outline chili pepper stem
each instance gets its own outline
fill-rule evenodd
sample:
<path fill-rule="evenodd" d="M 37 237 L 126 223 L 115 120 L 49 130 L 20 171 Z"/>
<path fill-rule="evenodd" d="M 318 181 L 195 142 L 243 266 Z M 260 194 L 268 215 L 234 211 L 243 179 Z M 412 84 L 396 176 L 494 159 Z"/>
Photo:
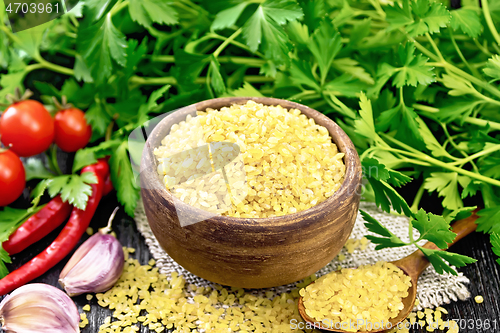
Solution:
<path fill-rule="evenodd" d="M 116 214 L 119 209 L 119 207 L 116 207 L 112 213 L 108 221 L 108 222 L 107 226 L 99 230 L 100 233 L 105 234 L 109 234 L 112 230 L 112 223 L 114 218 Z"/>

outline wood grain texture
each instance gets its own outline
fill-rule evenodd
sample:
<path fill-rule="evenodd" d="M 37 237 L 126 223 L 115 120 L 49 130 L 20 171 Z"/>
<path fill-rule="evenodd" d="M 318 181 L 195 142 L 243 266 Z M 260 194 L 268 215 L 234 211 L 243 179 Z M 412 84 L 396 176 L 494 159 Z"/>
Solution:
<path fill-rule="evenodd" d="M 358 155 L 351 141 L 341 128 L 326 116 L 305 106 L 292 102 L 270 98 L 221 98 L 201 102 L 178 110 L 165 118 L 157 125 L 147 140 L 141 164 L 141 190 L 147 217 L 154 234 L 168 254 L 181 265 L 194 274 L 211 281 L 225 285 L 249 288 L 260 288 L 277 286 L 297 281 L 312 274 L 332 260 L 338 253 L 351 233 L 359 206 L 361 178 L 361 167 Z M 211 217 L 208 213 L 190 206 L 180 201 L 165 189 L 156 171 L 156 160 L 152 151 L 169 132 L 172 125 L 185 119 L 187 115 L 210 108 L 216 109 L 236 103 L 243 104 L 249 99 L 268 105 L 281 105 L 286 108 L 295 108 L 328 129 L 334 141 L 341 152 L 345 153 L 346 175 L 341 188 L 332 196 L 323 202 L 305 211 L 278 217 L 253 219 L 222 216 Z M 204 221 L 184 227 L 180 226 L 177 216 L 177 210 L 187 217 Z"/>

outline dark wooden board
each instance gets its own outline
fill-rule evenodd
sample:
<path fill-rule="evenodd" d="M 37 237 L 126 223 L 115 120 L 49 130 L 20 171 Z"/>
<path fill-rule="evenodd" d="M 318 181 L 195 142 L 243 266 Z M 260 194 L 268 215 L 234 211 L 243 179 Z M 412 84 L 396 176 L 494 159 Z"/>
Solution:
<path fill-rule="evenodd" d="M 473 296 L 480 295 L 484 296 L 484 304 L 475 304 L 473 297 L 466 301 L 458 301 L 444 306 L 450 313 L 444 318 L 459 318 L 465 320 L 461 324 L 468 326 L 460 332 L 476 332 L 495 333 L 500 332 L 500 266 L 495 262 L 496 258 L 490 248 L 489 237 L 480 233 L 476 233 L 468 236 L 453 247 L 453 251 L 476 258 L 478 262 L 461 269 L 471 281 L 469 288 Z M 151 256 L 143 238 L 138 231 L 133 220 L 124 213 L 122 209 L 118 213 L 114 225 L 114 229 L 122 245 L 137 248 L 134 256 L 143 264 L 147 263 Z M 97 333 L 105 318 L 111 315 L 112 311 L 98 306 L 95 297 L 89 303 L 84 296 L 73 298 L 81 313 L 84 305 L 91 303 L 91 310 L 87 315 L 90 323 L 81 333 Z M 101 202 L 91 225 L 95 230 L 105 225 L 110 214 L 117 205 L 116 196 L 112 193 L 105 198 Z M 45 248 L 57 235 L 60 230 L 56 230 L 50 236 L 12 258 L 14 263 L 8 269 L 15 269 Z M 34 281 L 56 286 L 59 273 L 67 260 L 66 259 L 41 277 Z M 488 330 L 478 326 L 481 321 L 483 325 L 488 320 L 491 326 Z M 149 332 L 147 328 L 140 328 L 142 333 Z M 416 333 L 427 332 L 420 330 L 412 330 Z M 474 325 L 468 328 L 472 321 Z M 493 326 L 496 319 L 496 328 Z M 86 234 L 82 241 L 88 237 Z"/>

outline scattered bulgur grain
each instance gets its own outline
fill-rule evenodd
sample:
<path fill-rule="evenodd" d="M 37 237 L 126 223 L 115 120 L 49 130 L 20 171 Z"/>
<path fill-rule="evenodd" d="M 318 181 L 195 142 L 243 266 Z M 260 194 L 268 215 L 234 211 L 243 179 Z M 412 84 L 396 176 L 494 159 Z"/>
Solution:
<path fill-rule="evenodd" d="M 277 296 L 269 291 L 258 294 L 239 288 L 228 288 L 218 285 L 210 287 L 198 287 L 194 285 L 186 285 L 183 277 L 174 271 L 168 278 L 151 265 L 141 265 L 136 259 L 130 258 L 126 260 L 122 275 L 113 288 L 104 293 L 95 294 L 99 305 L 113 310 L 112 318 L 106 318 L 99 329 L 98 333 L 137 332 L 140 326 L 148 327 L 150 332 L 165 332 L 168 328 L 178 333 L 183 332 L 203 331 L 209 333 L 236 332 L 317 332 L 310 329 L 301 330 L 293 329 L 290 323 L 292 319 L 297 323 L 303 323 L 297 310 L 298 289 Z M 298 284 L 299 288 L 304 287 L 315 279 L 315 274 Z"/>
<path fill-rule="evenodd" d="M 387 332 L 388 333 L 410 333 L 409 329 L 411 328 L 415 330 L 425 330 L 429 332 L 433 332 L 437 330 L 444 332 L 446 329 L 448 333 L 459 333 L 459 328 L 456 322 L 452 320 L 444 320 L 442 317 L 443 314 L 448 314 L 447 310 L 441 307 L 437 307 L 435 310 L 429 309 L 424 309 L 423 311 L 411 312 L 405 321 L 400 324 Z M 417 321 L 417 317 L 422 317 L 423 319 L 425 315 L 425 320 L 421 320 Z"/>
<path fill-rule="evenodd" d="M 88 324 L 89 322 L 87 317 L 85 313 L 81 313 L 83 314 L 80 314 L 80 320 L 81 318 L 79 325 L 80 328 L 85 328 Z"/>
<path fill-rule="evenodd" d="M 484 302 L 484 300 L 483 296 L 479 295 L 474 298 L 474 299 L 477 304 L 480 304 Z"/>

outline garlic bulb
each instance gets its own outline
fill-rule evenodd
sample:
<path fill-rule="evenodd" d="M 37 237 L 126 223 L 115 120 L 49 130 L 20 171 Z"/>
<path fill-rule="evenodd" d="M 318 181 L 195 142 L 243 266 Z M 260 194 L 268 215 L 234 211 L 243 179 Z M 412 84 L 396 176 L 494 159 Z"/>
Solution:
<path fill-rule="evenodd" d="M 106 291 L 112 287 L 120 277 L 123 271 L 124 263 L 124 254 L 122 246 L 118 240 L 113 236 L 108 234 L 111 230 L 110 226 L 117 209 L 115 209 L 106 228 L 100 230 L 81 245 L 70 259 L 60 274 L 59 282 L 68 295 L 73 296 L 91 292 L 102 292 Z"/>
<path fill-rule="evenodd" d="M 80 332 L 79 326 L 80 316 L 76 306 L 72 300 L 62 291 L 52 286 L 45 284 L 36 283 L 25 285 L 17 289 L 3 299 L 0 305 L 0 320 L 2 324 L 2 329 L 7 332 L 20 333 L 69 333 Z"/>

